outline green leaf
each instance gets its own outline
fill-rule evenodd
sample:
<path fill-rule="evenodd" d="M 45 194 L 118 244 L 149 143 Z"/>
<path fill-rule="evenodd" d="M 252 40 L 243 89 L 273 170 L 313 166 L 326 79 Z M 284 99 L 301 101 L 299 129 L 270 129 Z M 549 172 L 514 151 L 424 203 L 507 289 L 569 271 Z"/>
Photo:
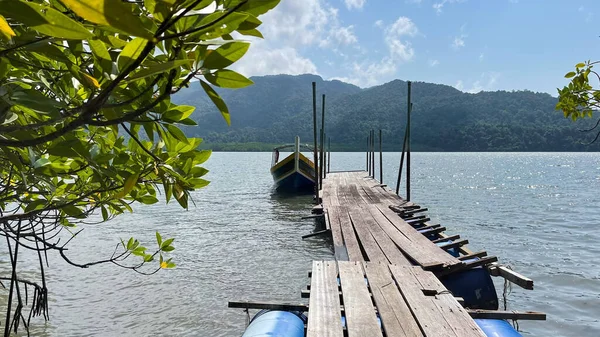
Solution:
<path fill-rule="evenodd" d="M 26 213 L 30 212 L 35 210 L 44 209 L 46 204 L 46 200 L 42 199 L 37 199 L 30 202 L 29 202 L 24 211 Z"/>
<path fill-rule="evenodd" d="M 132 236 L 128 241 L 126 248 L 128 250 L 136 248 L 134 247 L 133 246 L 134 242 L 134 238 Z"/>
<path fill-rule="evenodd" d="M 189 143 L 189 141 L 183 132 L 178 128 L 174 125 L 168 124 L 165 126 L 171 135 L 172 135 L 178 140 L 187 144 Z"/>
<path fill-rule="evenodd" d="M 126 67 L 135 61 L 141 54 L 147 43 L 146 39 L 139 38 L 135 38 L 126 45 L 123 49 L 118 57 L 117 62 L 119 71 L 123 71 Z"/>
<path fill-rule="evenodd" d="M 170 252 L 176 249 L 172 246 L 168 246 L 163 248 L 162 247 L 162 251 L 166 252 Z"/>
<path fill-rule="evenodd" d="M 6 17 L 13 19 L 26 25 L 42 34 L 59 38 L 80 40 L 90 38 L 93 36 L 85 27 L 58 11 L 50 7 L 30 2 L 16 1 L 11 1 L 8 3 L 3 1 L 3 3 L 0 7 L 0 13 Z"/>
<path fill-rule="evenodd" d="M 162 238 L 158 231 L 156 233 L 156 237 L 159 248 L 160 247 L 162 243 Z"/>
<path fill-rule="evenodd" d="M 199 82 L 211 100 L 220 111 L 228 126 L 232 125 L 231 124 L 230 114 L 226 105 L 222 98 L 216 92 L 211 86 L 204 81 L 200 80 Z"/>
<path fill-rule="evenodd" d="M 136 199 L 138 201 L 144 204 L 154 204 L 158 202 L 158 199 L 155 197 L 150 195 L 146 195 Z"/>
<path fill-rule="evenodd" d="M 183 66 L 190 63 L 188 60 L 172 60 L 174 61 L 169 61 L 162 63 L 156 63 L 131 75 L 128 79 L 128 81 L 131 81 L 168 71 L 175 68 Z"/>
<path fill-rule="evenodd" d="M 167 247 L 171 245 L 171 244 L 174 240 L 174 238 L 170 238 L 166 240 L 160 245 L 161 249 L 165 247 Z"/>
<path fill-rule="evenodd" d="M 205 78 L 211 83 L 217 86 L 224 88 L 233 88 L 233 89 L 246 87 L 253 84 L 253 82 L 244 76 L 232 70 L 223 69 L 215 71 L 214 73 L 205 74 Z"/>
<path fill-rule="evenodd" d="M 243 35 L 249 36 L 253 36 L 261 38 L 265 38 L 264 37 L 261 32 L 256 29 L 242 30 L 238 29 L 238 32 Z"/>
<path fill-rule="evenodd" d="M 182 120 L 187 118 L 194 112 L 195 108 L 194 106 L 179 105 L 169 109 L 168 111 L 162 114 L 161 119 L 167 121 L 174 122 L 178 122 Z"/>
<path fill-rule="evenodd" d="M 49 159 L 41 157 L 43 158 L 40 158 L 33 163 L 33 167 L 36 168 L 38 168 L 52 164 L 51 163 Z"/>
<path fill-rule="evenodd" d="M 247 51 L 250 45 L 249 43 L 236 41 L 227 43 L 214 50 L 210 51 L 207 55 L 201 68 L 212 69 L 220 69 L 225 68 L 229 66 L 241 58 Z"/>
<path fill-rule="evenodd" d="M 61 208 L 64 212 L 66 214 L 73 217 L 78 218 L 84 218 L 86 217 L 82 210 L 77 207 L 73 205 L 66 205 Z"/>
<path fill-rule="evenodd" d="M 11 64 L 9 63 L 8 59 L 4 58 L 0 58 L 0 79 L 4 78 L 7 75 L 11 68 Z"/>
<path fill-rule="evenodd" d="M 101 206 L 101 212 L 103 220 L 103 221 L 107 221 L 109 217 L 108 211 L 107 210 L 105 206 L 103 206 L 105 205 Z"/>
<path fill-rule="evenodd" d="M 167 204 L 169 202 L 172 195 L 172 184 L 170 183 L 166 183 L 168 184 L 163 184 L 165 192 L 166 200 Z"/>
<path fill-rule="evenodd" d="M 140 18 L 132 13 L 132 6 L 121 0 L 62 0 L 63 4 L 79 16 L 86 20 L 97 24 L 111 27 L 131 35 L 148 39 L 153 39 L 153 34 L 145 29 Z"/>
<path fill-rule="evenodd" d="M 571 78 L 575 76 L 577 74 L 574 72 L 570 72 L 566 74 L 565 77 L 566 78 Z"/>
<path fill-rule="evenodd" d="M 88 39 L 88 44 L 96 61 L 103 72 L 110 74 L 112 73 L 112 66 L 113 64 L 112 59 L 105 44 L 101 41 L 97 39 Z"/>
<path fill-rule="evenodd" d="M 274 8 L 281 0 L 248 0 L 247 3 L 241 6 L 240 11 L 246 12 L 255 16 L 258 16 L 263 14 Z M 241 2 L 241 0 L 236 0 L 232 2 Z"/>
<path fill-rule="evenodd" d="M 188 183 L 191 184 L 194 189 L 198 189 L 207 186 L 210 182 L 204 179 L 198 178 L 193 178 L 188 180 Z"/>
<path fill-rule="evenodd" d="M 126 195 L 130 193 L 137 183 L 139 177 L 139 173 L 136 173 L 131 175 L 125 180 L 124 184 L 124 188 L 122 192 L 118 194 L 118 198 L 124 197 Z"/>
<path fill-rule="evenodd" d="M 585 67 L 585 63 L 578 63 L 576 66 L 576 68 L 581 68 Z"/>

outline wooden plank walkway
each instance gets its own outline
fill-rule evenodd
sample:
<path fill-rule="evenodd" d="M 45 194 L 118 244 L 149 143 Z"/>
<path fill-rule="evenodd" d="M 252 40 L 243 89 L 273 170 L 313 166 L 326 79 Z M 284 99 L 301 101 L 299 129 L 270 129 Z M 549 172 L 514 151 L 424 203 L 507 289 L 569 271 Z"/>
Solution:
<path fill-rule="evenodd" d="M 337 262 L 314 262 L 313 265 L 307 327 L 307 337 L 343 336 L 345 327 L 347 337 L 372 336 L 376 337 L 384 335 L 388 337 L 403 336 L 419 337 L 426 336 L 469 337 L 480 337 L 485 335 L 466 311 L 432 273 L 423 270 L 417 266 L 390 265 L 387 263 L 373 262 L 339 261 Z"/>
<path fill-rule="evenodd" d="M 396 195 L 373 179 L 367 176 L 367 172 L 337 172 L 328 174 L 327 178 L 323 180 L 323 206 L 327 214 L 325 218 L 331 231 L 333 240 L 335 256 L 337 260 L 361 261 L 378 261 L 401 265 L 410 265 L 415 264 L 427 269 L 454 270 L 464 266 L 464 262 L 452 256 L 432 242 L 390 209 L 390 206 L 409 205 L 406 201 Z"/>

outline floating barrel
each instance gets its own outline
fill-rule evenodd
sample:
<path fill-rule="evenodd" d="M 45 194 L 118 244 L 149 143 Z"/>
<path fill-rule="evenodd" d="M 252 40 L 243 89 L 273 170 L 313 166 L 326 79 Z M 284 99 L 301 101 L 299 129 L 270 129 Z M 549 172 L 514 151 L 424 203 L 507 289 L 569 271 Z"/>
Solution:
<path fill-rule="evenodd" d="M 462 297 L 464 300 L 464 306 L 473 309 L 477 309 L 498 310 L 498 297 L 491 277 L 487 268 L 476 267 L 467 270 L 456 272 L 440 278 L 440 280 L 447 289 L 456 297 Z M 464 262 L 476 261 L 478 258 L 466 260 Z"/>
<path fill-rule="evenodd" d="M 487 337 L 522 337 L 522 335 L 513 328 L 508 322 L 504 320 L 494 319 L 474 319 L 477 325 L 483 330 Z"/>
<path fill-rule="evenodd" d="M 306 318 L 305 316 L 299 313 L 284 311 L 276 311 L 262 310 L 254 316 L 242 337 L 304 337 L 304 326 Z"/>

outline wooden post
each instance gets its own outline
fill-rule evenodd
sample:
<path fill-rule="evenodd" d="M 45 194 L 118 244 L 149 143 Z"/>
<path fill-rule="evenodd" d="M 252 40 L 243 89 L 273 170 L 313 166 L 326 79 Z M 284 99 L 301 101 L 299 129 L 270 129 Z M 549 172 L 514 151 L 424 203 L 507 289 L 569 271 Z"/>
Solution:
<path fill-rule="evenodd" d="M 382 131 L 383 130 L 379 129 L 379 141 L 380 163 L 380 172 L 379 170 L 380 176 L 380 184 L 383 184 L 383 175 L 382 156 Z"/>
<path fill-rule="evenodd" d="M 407 115 L 407 161 L 406 192 L 406 200 L 410 202 L 410 171 L 411 147 L 410 149 L 411 141 L 410 137 L 411 121 L 411 112 L 412 108 L 411 99 L 411 81 L 407 81 L 408 89 L 407 102 L 408 100 L 407 109 L 408 112 Z"/>
<path fill-rule="evenodd" d="M 328 160 L 327 159 L 327 153 L 325 140 L 327 136 L 325 132 L 323 138 L 324 149 L 323 147 L 323 179 L 327 178 L 326 177 Z M 321 187 L 322 189 L 322 185 L 321 183 Z"/>
<path fill-rule="evenodd" d="M 369 134 L 368 153 L 370 165 L 369 176 L 370 178 L 372 175 L 372 173 L 374 164 L 372 160 L 371 152 L 372 140 L 372 133 L 370 129 Z"/>
<path fill-rule="evenodd" d="M 372 178 L 375 178 L 375 130 L 371 130 L 372 137 L 371 140 L 371 153 L 373 165 L 372 176 Z"/>
<path fill-rule="evenodd" d="M 313 106 L 313 147 L 314 160 L 315 170 L 315 203 L 319 205 L 319 167 L 317 151 L 318 147 L 317 138 L 317 119 L 316 96 L 316 82 L 312 82 Z"/>
<path fill-rule="evenodd" d="M 405 150 L 407 138 L 407 130 L 405 130 L 405 135 L 404 137 L 402 150 L 401 155 L 400 164 L 398 174 L 396 190 L 396 194 L 399 195 L 399 191 L 401 179 L 401 175 L 403 170 L 403 166 L 405 153 Z"/>
<path fill-rule="evenodd" d="M 328 153 L 327 168 L 327 172 L 330 172 L 331 153 L 331 147 L 330 136 L 328 139 Z"/>
<path fill-rule="evenodd" d="M 366 171 L 369 171 L 369 157 L 368 150 L 369 138 L 367 138 L 367 148 L 365 154 L 366 152 Z"/>
<path fill-rule="evenodd" d="M 322 112 L 320 140 L 320 175 L 319 173 L 320 181 L 320 186 L 322 189 L 322 181 L 324 174 L 323 170 L 324 166 L 324 147 L 325 137 L 324 139 L 325 126 L 324 121 L 325 123 L 325 94 L 323 94 L 322 97 Z"/>

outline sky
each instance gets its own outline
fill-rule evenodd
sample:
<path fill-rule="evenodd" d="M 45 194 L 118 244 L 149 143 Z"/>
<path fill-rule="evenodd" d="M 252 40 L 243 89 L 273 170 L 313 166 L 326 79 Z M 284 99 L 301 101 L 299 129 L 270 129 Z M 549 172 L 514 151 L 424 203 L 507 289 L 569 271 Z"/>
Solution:
<path fill-rule="evenodd" d="M 395 79 L 430 82 L 451 85 L 462 91 L 471 92 L 505 90 L 529 90 L 557 95 L 556 89 L 569 83 L 564 77 L 579 61 L 600 60 L 600 0 L 283 0 L 275 9 L 260 17 L 263 22 L 259 29 L 264 35 L 264 40 L 253 40 L 249 51 L 235 68 L 246 76 L 281 74 L 317 74 L 328 80 L 337 79 L 365 88 L 385 83 Z"/>

